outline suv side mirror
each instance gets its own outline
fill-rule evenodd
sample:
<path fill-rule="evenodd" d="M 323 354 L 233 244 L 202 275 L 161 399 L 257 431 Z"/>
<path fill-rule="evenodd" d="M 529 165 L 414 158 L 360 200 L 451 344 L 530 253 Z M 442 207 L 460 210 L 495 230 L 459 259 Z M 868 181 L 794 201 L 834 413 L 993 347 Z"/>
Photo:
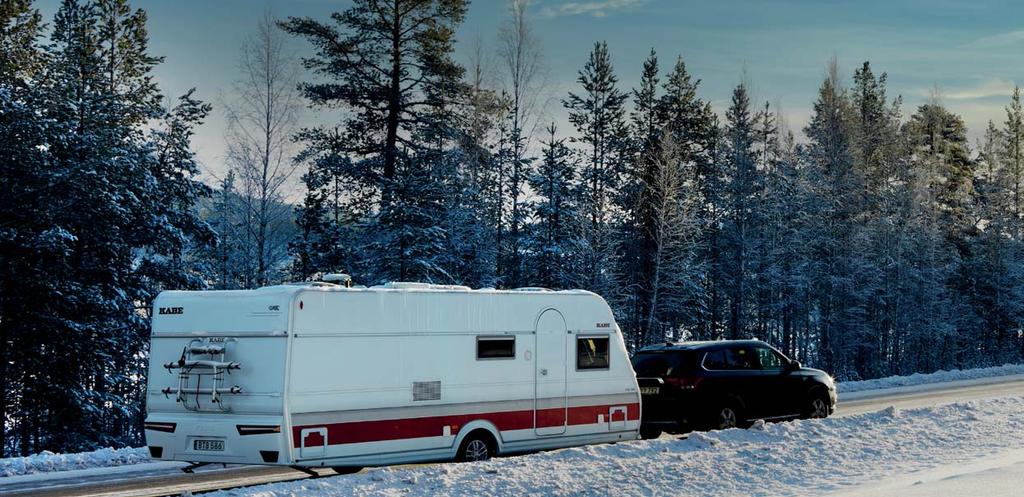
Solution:
<path fill-rule="evenodd" d="M 792 360 L 788 365 L 788 369 L 791 370 L 797 370 L 801 369 L 802 366 L 800 362 L 796 360 Z"/>

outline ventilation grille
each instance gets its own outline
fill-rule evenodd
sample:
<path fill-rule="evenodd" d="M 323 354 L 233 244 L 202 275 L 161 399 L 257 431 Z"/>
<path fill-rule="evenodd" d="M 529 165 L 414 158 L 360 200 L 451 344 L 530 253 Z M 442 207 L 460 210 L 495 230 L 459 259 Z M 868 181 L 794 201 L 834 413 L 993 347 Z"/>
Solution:
<path fill-rule="evenodd" d="M 430 381 L 428 382 L 413 382 L 413 401 L 419 401 L 440 400 L 441 396 L 441 381 Z"/>

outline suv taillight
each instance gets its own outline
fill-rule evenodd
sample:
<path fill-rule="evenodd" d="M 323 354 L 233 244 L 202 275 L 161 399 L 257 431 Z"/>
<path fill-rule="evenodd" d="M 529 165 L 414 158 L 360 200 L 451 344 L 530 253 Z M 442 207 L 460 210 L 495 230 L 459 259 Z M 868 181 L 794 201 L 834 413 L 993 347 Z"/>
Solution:
<path fill-rule="evenodd" d="M 691 390 L 696 388 L 703 379 L 703 377 L 666 377 L 662 380 L 668 385 L 672 385 L 683 390 Z"/>

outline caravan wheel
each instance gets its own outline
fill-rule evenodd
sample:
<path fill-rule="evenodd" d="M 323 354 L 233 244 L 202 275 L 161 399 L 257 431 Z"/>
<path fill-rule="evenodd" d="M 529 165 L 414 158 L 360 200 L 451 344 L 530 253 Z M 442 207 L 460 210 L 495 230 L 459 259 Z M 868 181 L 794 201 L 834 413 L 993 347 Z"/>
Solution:
<path fill-rule="evenodd" d="M 487 432 L 483 430 L 478 430 L 469 434 L 462 443 L 457 454 L 457 461 L 464 462 L 485 461 L 495 455 L 495 449 L 496 445 L 492 436 Z"/>
<path fill-rule="evenodd" d="M 351 466 L 334 466 L 330 468 L 336 473 L 340 475 L 351 474 L 357 473 L 363 469 L 363 467 Z"/>

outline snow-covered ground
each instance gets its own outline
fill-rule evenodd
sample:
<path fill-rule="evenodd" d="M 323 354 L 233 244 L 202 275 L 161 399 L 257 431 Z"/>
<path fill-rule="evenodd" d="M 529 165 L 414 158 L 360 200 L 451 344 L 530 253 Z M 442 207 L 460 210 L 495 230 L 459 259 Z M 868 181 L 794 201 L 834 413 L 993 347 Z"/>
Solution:
<path fill-rule="evenodd" d="M 1015 375 L 1024 375 L 1024 364 L 1008 364 L 1003 366 L 962 370 L 941 371 L 925 374 L 917 373 L 905 376 L 893 376 L 871 380 L 838 382 L 837 389 L 840 394 L 845 393 L 859 392 L 867 390 L 889 389 L 899 387 L 907 387 L 976 379 L 991 378 Z"/>
<path fill-rule="evenodd" d="M 884 479 L 884 480 L 829 494 L 826 497 L 936 497 L 974 497 L 980 495 L 987 497 L 1019 497 L 1024 487 L 1024 448 L 990 455 L 969 463 L 946 465 L 931 469 Z"/>
<path fill-rule="evenodd" d="M 446 464 L 413 468 L 382 468 L 355 475 L 273 484 L 210 494 L 218 496 L 286 497 L 367 495 L 398 496 L 493 496 L 526 495 L 565 496 L 606 495 L 631 496 L 688 495 L 717 496 L 766 496 L 771 495 L 814 496 L 846 491 L 927 470 L 968 463 L 983 466 L 987 458 L 1004 460 L 1018 454 L 1024 441 L 1024 397 L 1011 397 L 908 410 L 888 409 L 872 413 L 822 420 L 767 424 L 759 423 L 752 428 L 691 434 L 687 439 L 664 439 L 582 447 L 469 464 Z M 900 495 L 875 488 L 874 493 L 848 495 Z M 939 480 L 931 484 L 949 484 L 949 480 Z"/>
<path fill-rule="evenodd" d="M 933 388 L 946 388 L 953 381 L 958 387 L 973 384 L 1024 379 L 1024 365 L 1007 365 L 998 367 L 964 370 L 944 371 L 928 374 L 916 374 L 908 376 L 897 376 L 873 380 L 839 383 L 837 387 L 840 393 L 840 402 L 878 394 L 885 395 L 922 391 Z M 79 470 L 141 464 L 141 463 L 166 464 L 149 460 L 147 449 L 143 448 L 103 449 L 91 452 L 72 454 L 55 454 L 47 452 L 31 456 L 0 459 L 0 477 L 5 477 L 62 471 Z"/>
<path fill-rule="evenodd" d="M 5 477 L 29 474 L 128 465 L 150 462 L 150 458 L 147 449 L 143 447 L 118 449 L 107 448 L 89 452 L 66 454 L 57 454 L 46 451 L 35 455 L 0 459 L 0 477 Z"/>

